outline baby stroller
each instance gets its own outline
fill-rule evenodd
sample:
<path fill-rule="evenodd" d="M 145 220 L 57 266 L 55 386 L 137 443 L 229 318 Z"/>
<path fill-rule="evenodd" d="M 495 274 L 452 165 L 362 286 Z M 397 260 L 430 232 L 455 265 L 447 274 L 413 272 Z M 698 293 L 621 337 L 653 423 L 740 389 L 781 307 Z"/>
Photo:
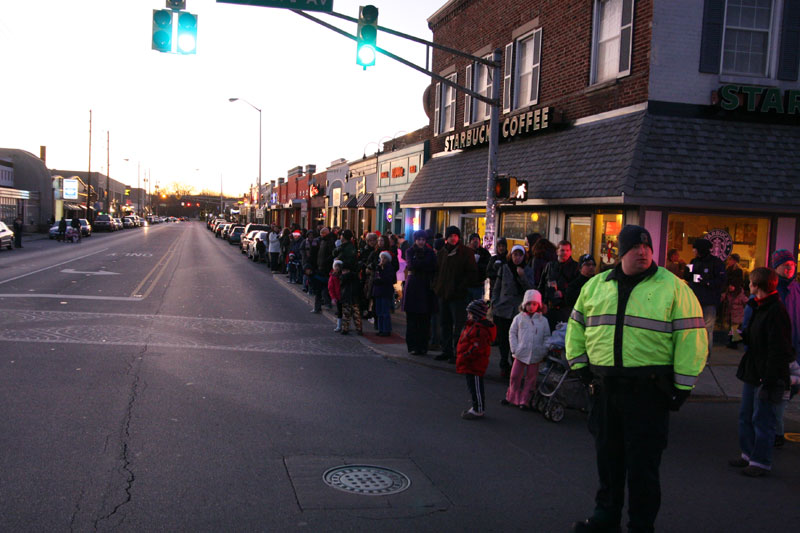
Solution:
<path fill-rule="evenodd" d="M 531 407 L 542 413 L 545 419 L 555 422 L 560 422 L 564 416 L 565 408 L 579 409 L 584 412 L 588 410 L 588 392 L 575 373 L 570 371 L 564 348 L 565 323 L 559 323 L 548 342 L 549 352 L 541 368 L 537 390 L 531 401 Z"/>

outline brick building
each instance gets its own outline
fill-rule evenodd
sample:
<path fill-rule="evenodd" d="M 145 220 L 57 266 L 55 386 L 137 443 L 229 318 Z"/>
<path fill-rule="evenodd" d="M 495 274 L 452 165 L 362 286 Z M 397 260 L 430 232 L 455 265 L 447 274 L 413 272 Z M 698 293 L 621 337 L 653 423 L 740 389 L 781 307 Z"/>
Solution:
<path fill-rule="evenodd" d="M 571 239 L 575 254 L 590 252 L 607 265 L 617 260 L 617 233 L 626 222 L 645 225 L 654 237 L 656 261 L 663 265 L 667 249 L 676 248 L 685 260 L 691 259 L 694 238 L 711 238 L 718 256 L 738 252 L 746 269 L 764 265 L 772 249 L 798 247 L 800 184 L 800 0 L 450 0 L 427 19 L 435 42 L 489 59 L 496 48 L 502 52 L 501 129 L 497 172 L 528 181 L 528 201 L 498 206 L 497 235 L 520 241 L 529 233 L 540 232 L 553 241 Z M 403 209 L 421 213 L 422 225 L 440 230 L 451 224 L 484 234 L 488 133 L 488 106 L 435 80 L 425 97 L 432 128 L 431 157 L 400 201 Z M 435 49 L 431 70 L 481 94 L 490 95 L 490 74 L 482 64 Z"/>

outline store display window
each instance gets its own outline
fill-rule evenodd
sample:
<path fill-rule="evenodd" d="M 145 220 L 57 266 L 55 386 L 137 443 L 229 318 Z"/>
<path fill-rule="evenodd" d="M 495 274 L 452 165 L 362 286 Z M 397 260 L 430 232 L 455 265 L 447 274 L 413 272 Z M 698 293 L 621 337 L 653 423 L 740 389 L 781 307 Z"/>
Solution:
<path fill-rule="evenodd" d="M 757 267 L 768 266 L 766 262 L 770 224 L 768 218 L 740 217 L 721 215 L 695 215 L 675 213 L 669 215 L 666 247 L 668 252 L 673 249 L 677 250 L 682 260 L 688 263 L 694 258 L 693 244 L 696 239 L 705 238 L 712 241 L 712 253 L 724 261 L 731 253 L 737 253 L 740 257 L 740 265 L 747 273 Z"/>
<path fill-rule="evenodd" d="M 616 264 L 619 255 L 618 241 L 618 237 L 623 225 L 623 216 L 621 212 L 619 213 L 599 213 L 595 215 L 594 234 L 594 248 L 593 252 L 597 264 L 600 270 L 610 267 Z"/>
<path fill-rule="evenodd" d="M 502 220 L 499 235 L 516 243 L 522 244 L 528 234 L 537 233 L 546 236 L 548 231 L 548 214 L 544 212 L 516 211 L 504 211 L 502 214 Z"/>

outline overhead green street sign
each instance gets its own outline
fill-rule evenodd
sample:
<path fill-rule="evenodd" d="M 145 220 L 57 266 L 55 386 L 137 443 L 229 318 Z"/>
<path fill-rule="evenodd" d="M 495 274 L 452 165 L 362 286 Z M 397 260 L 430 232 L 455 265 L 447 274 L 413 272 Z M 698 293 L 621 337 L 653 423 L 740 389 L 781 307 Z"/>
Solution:
<path fill-rule="evenodd" d="M 312 11 L 329 12 L 333 12 L 333 0 L 217 0 L 217 3 L 223 3 L 258 6 L 265 7 L 286 8 L 291 9 Z"/>

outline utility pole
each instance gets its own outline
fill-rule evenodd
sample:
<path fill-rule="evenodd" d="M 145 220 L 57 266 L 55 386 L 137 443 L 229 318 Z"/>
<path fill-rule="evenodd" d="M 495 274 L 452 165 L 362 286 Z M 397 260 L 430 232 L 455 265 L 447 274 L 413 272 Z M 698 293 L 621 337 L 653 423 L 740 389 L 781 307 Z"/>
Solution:
<path fill-rule="evenodd" d="M 106 186 L 106 210 L 107 214 L 111 214 L 110 211 L 110 203 L 111 199 L 110 192 L 109 187 L 110 189 L 110 131 L 107 131 L 107 162 L 106 171 L 107 175 Z"/>
<path fill-rule="evenodd" d="M 92 111 L 90 108 L 89 131 L 89 157 L 87 177 L 87 210 L 86 214 L 89 224 L 93 223 L 93 218 L 91 215 L 91 165 L 92 139 Z"/>
<path fill-rule="evenodd" d="M 140 217 L 143 213 L 142 206 L 142 191 L 141 189 L 140 162 L 137 162 L 137 188 L 139 193 L 138 196 L 138 201 L 137 205 Z"/>
<path fill-rule="evenodd" d="M 499 66 L 494 66 L 492 71 L 491 99 L 497 103 L 491 105 L 490 116 L 490 126 L 488 165 L 487 174 L 486 223 L 484 233 L 484 247 L 494 253 L 495 248 L 496 216 L 496 204 L 494 191 L 497 174 L 497 156 L 499 140 L 499 110 L 500 84 L 501 74 Z M 493 54 L 492 61 L 499 65 L 502 57 L 501 49 L 496 49 Z"/>

